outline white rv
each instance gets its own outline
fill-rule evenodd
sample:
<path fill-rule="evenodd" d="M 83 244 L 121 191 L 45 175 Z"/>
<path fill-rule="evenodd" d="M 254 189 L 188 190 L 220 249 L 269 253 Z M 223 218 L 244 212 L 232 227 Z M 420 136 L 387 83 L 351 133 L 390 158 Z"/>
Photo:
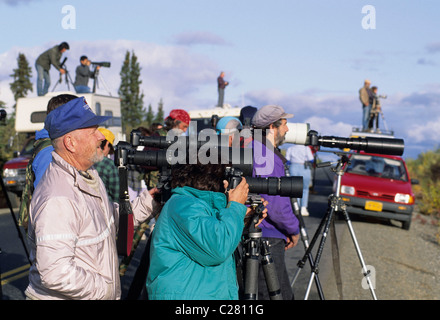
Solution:
<path fill-rule="evenodd" d="M 16 154 L 14 158 L 6 162 L 3 167 L 3 180 L 11 202 L 14 207 L 18 206 L 20 197 L 24 186 L 25 180 L 26 167 L 33 152 L 33 145 L 36 131 L 43 129 L 45 120 L 48 101 L 53 97 L 62 94 L 71 94 L 79 96 L 84 96 L 91 108 L 97 115 L 104 116 L 111 116 L 113 117 L 100 125 L 105 127 L 114 133 L 115 137 L 115 144 L 122 140 L 125 140 L 125 136 L 122 131 L 121 120 L 120 98 L 116 97 L 107 96 L 95 94 L 83 94 L 79 95 L 71 92 L 52 92 L 43 96 L 27 98 L 21 98 L 17 100 L 16 110 L 15 131 L 28 133 L 29 137 L 26 140 L 20 153 Z"/>
<path fill-rule="evenodd" d="M 119 141 L 124 139 L 121 123 L 121 114 L 120 101 L 119 97 L 113 97 L 91 93 L 85 94 L 78 94 L 71 92 L 52 92 L 42 96 L 27 98 L 22 98 L 18 99 L 16 107 L 16 115 L 15 130 L 18 132 L 26 132 L 31 133 L 40 130 L 44 127 L 44 121 L 46 117 L 47 104 L 51 98 L 60 94 L 70 94 L 80 96 L 84 96 L 87 102 L 95 114 L 102 116 L 112 116 L 112 118 L 108 120 L 101 125 L 115 134 L 115 145 Z"/>

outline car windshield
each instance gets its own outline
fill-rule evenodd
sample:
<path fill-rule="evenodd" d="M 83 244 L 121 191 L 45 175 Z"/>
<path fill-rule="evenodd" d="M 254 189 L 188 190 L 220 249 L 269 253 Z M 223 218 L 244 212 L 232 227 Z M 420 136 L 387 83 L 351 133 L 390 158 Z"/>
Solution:
<path fill-rule="evenodd" d="M 408 179 L 404 165 L 401 160 L 392 159 L 375 156 L 355 154 L 351 157 L 349 166 L 346 171 L 352 173 L 362 175 L 366 175 L 375 177 L 379 177 L 389 179 L 408 181 Z"/>

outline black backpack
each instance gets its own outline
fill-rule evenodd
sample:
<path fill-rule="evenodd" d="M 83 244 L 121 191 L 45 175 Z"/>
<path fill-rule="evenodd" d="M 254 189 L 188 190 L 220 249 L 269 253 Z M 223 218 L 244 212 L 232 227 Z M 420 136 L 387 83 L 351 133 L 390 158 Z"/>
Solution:
<path fill-rule="evenodd" d="M 29 206 L 31 201 L 34 188 L 35 175 L 32 169 L 32 165 L 33 161 L 38 153 L 45 148 L 51 145 L 51 138 L 44 138 L 34 141 L 34 150 L 32 156 L 27 165 L 26 169 L 26 173 L 25 184 L 22 193 L 20 205 L 19 210 L 19 215 L 18 224 L 23 227 L 27 231 L 28 227 L 29 213 Z"/>

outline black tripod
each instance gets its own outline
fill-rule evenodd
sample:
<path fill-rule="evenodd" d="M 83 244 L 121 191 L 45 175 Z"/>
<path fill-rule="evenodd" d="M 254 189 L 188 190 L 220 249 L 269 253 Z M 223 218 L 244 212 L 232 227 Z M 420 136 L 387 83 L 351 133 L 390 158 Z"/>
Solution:
<path fill-rule="evenodd" d="M 307 230 L 298 204 L 298 200 L 295 198 L 291 198 L 292 208 L 295 215 L 298 219 L 300 227 L 300 234 L 305 250 L 309 249 L 309 238 Z M 317 274 L 314 279 L 317 288 L 318 294 L 321 300 L 325 300 L 324 295 L 320 281 Z M 298 268 L 292 280 L 291 285 L 292 290 L 297 279 L 301 271 L 304 266 L 304 262 L 300 264 L 298 264 Z M 311 252 L 309 252 L 307 257 L 309 261 L 310 266 L 313 270 L 315 267 L 315 262 L 313 256 Z"/>
<path fill-rule="evenodd" d="M 345 203 L 340 196 L 341 179 L 349 162 L 348 154 L 342 152 L 338 153 L 334 153 L 340 156 L 340 157 L 335 168 L 333 169 L 337 176 L 336 194 L 332 194 L 329 196 L 327 213 L 321 221 L 315 234 L 303 258 L 298 262 L 298 266 L 301 268 L 309 256 L 323 228 L 322 237 L 317 252 L 315 260 L 315 265 L 312 269 L 312 273 L 310 278 L 305 297 L 307 301 L 313 281 L 318 274 L 318 267 L 326 239 L 329 233 L 330 226 L 334 221 L 335 214 L 338 212 L 342 213 L 344 218 L 347 223 L 356 251 L 361 264 L 364 276 L 374 300 L 377 300 L 373 286 L 370 279 L 370 273 L 366 266 L 355 235 L 349 216 L 347 212 Z M 333 232 L 334 230 L 334 224 L 333 226 Z"/>
<path fill-rule="evenodd" d="M 301 212 L 298 202 L 298 198 L 290 198 L 293 211 L 299 222 L 300 230 L 300 234 L 305 250 L 307 250 L 309 246 L 309 238 L 307 230 Z M 318 292 L 320 299 L 324 301 L 324 296 L 320 281 L 318 276 L 315 277 L 315 282 Z M 304 264 L 298 266 L 299 267 L 292 280 L 291 284 L 292 292 L 295 283 L 304 265 Z M 308 253 L 308 259 L 312 270 L 315 266 L 315 262 L 312 253 Z M 285 168 L 285 175 L 290 177 L 290 172 L 286 165 Z"/>
<path fill-rule="evenodd" d="M 73 87 L 73 82 L 70 76 L 70 74 L 66 67 L 62 68 L 65 70 L 65 81 L 67 85 L 68 91 L 70 91 L 70 87 L 69 80 Z M 60 76 L 59 81 L 58 80 L 52 90 L 52 91 L 56 91 L 55 90 L 58 84 L 62 83 L 62 75 L 60 72 Z"/>
<path fill-rule="evenodd" d="M 63 61 L 60 65 L 60 69 L 66 70 L 65 71 L 65 81 L 67 85 L 69 92 L 70 90 L 70 88 L 69 79 L 73 86 L 73 82 L 70 76 L 70 74 L 65 66 L 66 60 L 67 62 L 67 57 L 65 57 Z M 57 81 L 57 82 L 53 88 L 52 91 L 54 91 L 58 84 L 62 83 L 62 74 L 60 73 L 59 81 Z"/>
<path fill-rule="evenodd" d="M 258 279 L 260 260 L 260 254 L 261 256 L 261 261 L 269 294 L 271 300 L 283 300 L 279 282 L 274 263 L 269 248 L 269 242 L 261 239 L 262 235 L 262 230 L 255 226 L 259 219 L 261 211 L 265 208 L 262 206 L 258 206 L 255 210 L 256 212 L 253 216 L 248 229 L 247 238 L 244 242 L 245 254 L 246 262 L 245 267 L 244 292 L 244 300 L 256 300 L 258 296 Z"/>

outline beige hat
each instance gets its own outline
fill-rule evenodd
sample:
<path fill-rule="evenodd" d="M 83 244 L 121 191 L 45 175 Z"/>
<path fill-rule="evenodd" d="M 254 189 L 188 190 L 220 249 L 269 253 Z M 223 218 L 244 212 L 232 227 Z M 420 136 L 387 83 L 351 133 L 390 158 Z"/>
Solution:
<path fill-rule="evenodd" d="M 280 106 L 276 105 L 266 105 L 257 111 L 254 116 L 252 120 L 252 125 L 258 128 L 264 128 L 277 121 L 284 118 L 292 118 L 295 116 L 292 114 L 285 113 L 284 109 Z"/>

